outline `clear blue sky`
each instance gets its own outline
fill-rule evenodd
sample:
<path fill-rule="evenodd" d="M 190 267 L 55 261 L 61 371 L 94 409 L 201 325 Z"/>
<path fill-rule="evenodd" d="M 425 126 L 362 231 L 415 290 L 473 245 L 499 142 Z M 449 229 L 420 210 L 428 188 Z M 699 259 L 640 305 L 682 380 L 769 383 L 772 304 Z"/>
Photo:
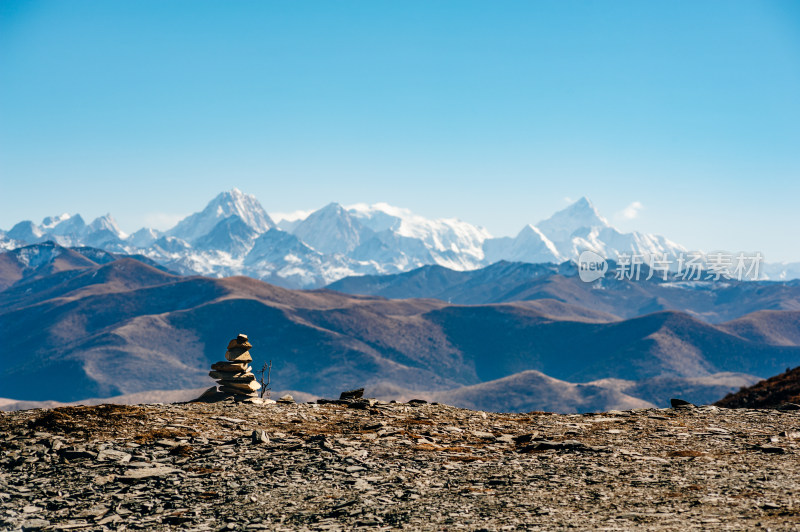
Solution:
<path fill-rule="evenodd" d="M 126 231 L 200 210 L 217 192 L 235 187 L 256 195 L 270 213 L 317 208 L 327 203 L 389 202 L 428 216 L 462 218 L 500 235 L 513 234 L 585 194 L 619 228 L 660 233 L 691 248 L 762 251 L 768 261 L 800 259 L 800 2 L 738 1 L 641 2 L 449 1 L 356 2 L 80 1 L 18 2 L 0 1 L 0 228 L 62 212 L 80 212 L 87 220 L 110 211 Z M 635 201 L 643 205 L 633 220 L 618 214 Z"/>

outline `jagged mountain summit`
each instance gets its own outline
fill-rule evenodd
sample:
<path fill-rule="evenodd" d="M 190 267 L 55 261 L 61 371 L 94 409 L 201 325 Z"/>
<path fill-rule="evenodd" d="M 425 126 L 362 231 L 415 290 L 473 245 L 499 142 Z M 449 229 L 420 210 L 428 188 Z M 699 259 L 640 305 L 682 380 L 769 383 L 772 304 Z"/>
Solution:
<path fill-rule="evenodd" d="M 173 228 L 167 232 L 168 235 L 177 237 L 191 244 L 213 232 L 218 225 L 226 222 L 230 225 L 233 220 L 240 222 L 241 232 L 245 226 L 256 234 L 265 232 L 276 225 L 263 208 L 259 201 L 252 195 L 243 193 L 235 188 L 230 191 L 221 193 L 217 196 L 200 212 L 191 215 L 183 219 Z"/>
<path fill-rule="evenodd" d="M 535 226 L 529 224 L 522 229 L 515 238 L 507 237 L 486 240 L 483 247 L 485 258 L 490 264 L 504 260 L 512 262 L 545 263 L 557 263 L 562 261 L 563 257 L 550 239 L 546 236 Z"/>
<path fill-rule="evenodd" d="M 114 251 L 123 251 L 124 242 L 128 237 L 119 227 L 110 213 L 97 218 L 87 225 L 79 214 L 71 215 L 65 213 L 58 216 L 46 217 L 39 226 L 31 221 L 23 221 L 18 223 L 5 234 L 0 234 L 0 248 L 11 249 L 21 245 L 50 241 L 65 246 L 89 246 L 107 248 Z"/>
<path fill-rule="evenodd" d="M 494 237 L 485 229 L 457 219 L 428 219 L 410 211 L 383 203 L 345 206 L 331 203 L 291 223 L 276 223 L 254 196 L 233 189 L 219 194 L 201 211 L 188 216 L 166 232 L 144 227 L 129 236 L 122 232 L 110 214 L 86 224 L 79 214 L 46 217 L 41 224 L 23 220 L 7 232 L 0 231 L 0 249 L 13 249 L 27 245 L 52 241 L 64 246 L 92 246 L 116 253 L 143 255 L 178 273 L 217 276 L 245 275 L 290 288 L 317 288 L 349 276 L 398 274 L 428 265 L 437 265 L 459 271 L 474 270 L 501 261 L 537 263 L 559 263 L 575 259 L 587 248 L 615 261 L 621 254 L 658 255 L 673 260 L 687 249 L 661 236 L 636 232 L 623 233 L 612 227 L 587 198 L 583 198 L 534 225 L 527 225 L 514 237 Z M 768 271 L 768 277 L 785 280 L 800 276 L 800 264 L 781 264 Z"/>
<path fill-rule="evenodd" d="M 536 227 L 553 242 L 561 242 L 568 241 L 576 231 L 581 229 L 606 228 L 611 227 L 607 220 L 601 216 L 587 198 L 583 197 L 571 205 L 557 212 L 547 219 L 540 221 Z"/>
<path fill-rule="evenodd" d="M 329 254 L 347 254 L 353 251 L 373 236 L 375 232 L 357 220 L 343 207 L 337 203 L 330 204 L 312 213 L 298 224 L 291 232 L 298 238 L 311 247 L 322 253 Z"/>

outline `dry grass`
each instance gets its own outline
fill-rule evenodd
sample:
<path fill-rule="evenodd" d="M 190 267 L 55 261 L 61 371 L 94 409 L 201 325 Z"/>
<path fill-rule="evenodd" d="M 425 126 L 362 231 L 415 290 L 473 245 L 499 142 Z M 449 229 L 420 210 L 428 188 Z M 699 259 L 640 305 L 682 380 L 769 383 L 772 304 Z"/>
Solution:
<path fill-rule="evenodd" d="M 783 373 L 761 381 L 748 388 L 742 388 L 739 392 L 729 394 L 715 405 L 730 408 L 773 408 L 786 403 L 800 403 L 800 366 Z"/>
<path fill-rule="evenodd" d="M 193 455 L 193 449 L 191 445 L 180 444 L 170 449 L 169 454 L 171 455 L 185 457 Z"/>
<path fill-rule="evenodd" d="M 146 417 L 145 410 L 141 407 L 122 405 L 105 404 L 97 406 L 72 406 L 43 411 L 34 418 L 28 421 L 28 428 L 63 434 L 93 436 L 112 433 L 117 431 L 121 428 L 130 426 L 135 422 Z"/>
<path fill-rule="evenodd" d="M 666 454 L 669 457 L 695 457 L 706 456 L 708 453 L 692 450 L 681 450 L 677 451 L 672 451 Z"/>
<path fill-rule="evenodd" d="M 160 428 L 136 435 L 133 439 L 134 442 L 138 444 L 148 444 L 160 439 L 173 439 L 190 436 L 196 434 L 195 432 L 186 430 L 180 430 Z"/>

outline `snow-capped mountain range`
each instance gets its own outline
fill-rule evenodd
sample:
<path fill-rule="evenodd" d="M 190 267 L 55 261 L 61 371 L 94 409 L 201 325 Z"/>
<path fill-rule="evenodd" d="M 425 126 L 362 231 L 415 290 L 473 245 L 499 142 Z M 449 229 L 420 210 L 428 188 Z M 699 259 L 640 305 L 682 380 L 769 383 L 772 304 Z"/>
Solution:
<path fill-rule="evenodd" d="M 385 204 L 343 206 L 333 202 L 299 220 L 274 222 L 254 196 L 233 189 L 218 195 L 201 211 L 186 217 L 166 233 L 145 227 L 128 236 L 122 232 L 110 214 L 98 218 L 87 225 L 79 214 L 47 217 L 38 225 L 30 221 L 22 221 L 6 232 L 0 230 L 0 248 L 10 249 L 51 240 L 63 246 L 90 246 L 118 253 L 141 254 L 179 273 L 218 276 L 245 275 L 290 288 L 316 288 L 351 275 L 377 275 L 404 272 L 427 264 L 437 264 L 456 270 L 477 269 L 501 260 L 537 263 L 550 262 L 557 263 L 577 258 L 582 251 L 590 249 L 610 259 L 616 259 L 622 254 L 656 255 L 673 260 L 687 249 L 661 236 L 636 232 L 622 233 L 611 226 L 585 197 L 535 225 L 527 225 L 514 237 L 494 237 L 484 229 L 456 219 L 427 219 L 404 209 Z M 764 276 L 773 279 L 800 278 L 800 263 L 765 266 Z"/>

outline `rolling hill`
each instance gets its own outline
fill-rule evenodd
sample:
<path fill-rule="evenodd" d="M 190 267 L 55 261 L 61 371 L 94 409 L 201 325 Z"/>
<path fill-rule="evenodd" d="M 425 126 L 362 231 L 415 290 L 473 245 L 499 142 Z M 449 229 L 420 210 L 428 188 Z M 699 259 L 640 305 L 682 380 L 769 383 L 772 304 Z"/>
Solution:
<path fill-rule="evenodd" d="M 711 323 L 721 323 L 761 310 L 800 310 L 800 285 L 797 281 L 781 282 L 759 281 L 678 281 L 670 277 L 666 283 L 656 277 L 646 281 L 648 270 L 644 265 L 640 279 L 616 279 L 613 274 L 616 265 L 610 262 L 610 272 L 602 279 L 589 283 L 580 280 L 575 263 L 539 264 L 502 261 L 480 269 L 469 271 L 456 271 L 438 265 L 424 266 L 408 272 L 389 275 L 372 275 L 347 277 L 328 285 L 329 289 L 352 294 L 380 296 L 390 298 L 434 298 L 457 304 L 478 305 L 550 299 L 624 318 L 631 318 L 659 311 L 677 310 Z"/>
<path fill-rule="evenodd" d="M 726 324 L 712 325 L 680 312 L 657 312 L 624 321 L 600 311 L 550 299 L 487 305 L 453 305 L 437 299 L 388 300 L 381 297 L 348 295 L 329 290 L 293 291 L 245 277 L 217 279 L 173 275 L 131 258 L 120 258 L 104 264 L 77 262 L 68 270 L 19 281 L 0 293 L 0 383 L 2 396 L 15 399 L 68 401 L 158 390 L 190 389 L 213 384 L 207 373 L 210 364 L 220 359 L 230 337 L 241 331 L 251 335 L 256 370 L 264 361 L 273 360 L 273 386 L 329 397 L 356 386 L 389 386 L 489 409 L 522 408 L 559 410 L 615 408 L 635 400 L 663 406 L 677 390 L 692 397 L 707 397 L 709 389 L 721 395 L 800 363 L 800 348 L 789 331 L 800 326 L 800 312 L 757 313 Z M 641 384 L 665 378 L 656 389 Z M 518 399 L 507 400 L 510 389 Z"/>

